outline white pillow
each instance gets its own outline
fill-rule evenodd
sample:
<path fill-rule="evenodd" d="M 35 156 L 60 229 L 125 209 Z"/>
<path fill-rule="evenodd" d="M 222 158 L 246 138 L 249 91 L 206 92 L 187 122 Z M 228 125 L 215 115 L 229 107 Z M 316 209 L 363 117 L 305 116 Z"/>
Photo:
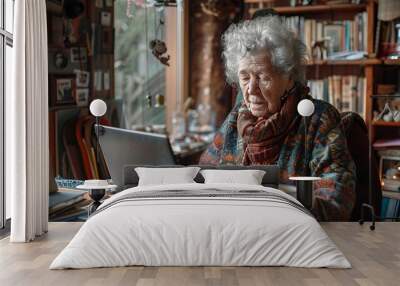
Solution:
<path fill-rule="evenodd" d="M 134 169 L 138 175 L 139 179 L 138 186 L 154 185 L 175 184 L 191 183 L 195 183 L 194 179 L 201 168 L 197 167 L 188 167 L 166 168 L 154 168 L 138 167 Z"/>
<path fill-rule="evenodd" d="M 244 184 L 257 185 L 261 185 L 264 176 L 266 172 L 262 170 L 221 170 L 207 169 L 200 172 L 204 178 L 206 183 L 227 183 Z"/>

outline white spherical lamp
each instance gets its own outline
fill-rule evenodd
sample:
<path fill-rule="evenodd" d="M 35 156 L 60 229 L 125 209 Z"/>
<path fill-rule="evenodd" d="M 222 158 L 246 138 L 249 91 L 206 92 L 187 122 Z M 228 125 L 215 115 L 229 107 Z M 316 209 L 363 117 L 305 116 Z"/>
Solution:
<path fill-rule="evenodd" d="M 315 108 L 313 103 L 311 100 L 307 99 L 303 99 L 298 103 L 297 108 L 299 114 L 304 117 L 307 116 L 311 116 L 314 112 Z"/>
<path fill-rule="evenodd" d="M 99 118 L 103 116 L 106 112 L 107 110 L 107 106 L 105 102 L 103 100 L 99 99 L 94 99 L 91 103 L 89 108 L 92 115 L 95 116 L 96 123 L 95 127 L 96 127 L 97 142 L 96 143 L 96 164 L 98 164 L 99 160 L 99 134 L 100 136 L 99 129 Z"/>
<path fill-rule="evenodd" d="M 107 106 L 105 102 L 103 100 L 99 99 L 96 99 L 92 101 L 90 105 L 90 111 L 92 115 L 96 117 L 100 117 L 104 115 L 105 114 L 107 110 Z"/>

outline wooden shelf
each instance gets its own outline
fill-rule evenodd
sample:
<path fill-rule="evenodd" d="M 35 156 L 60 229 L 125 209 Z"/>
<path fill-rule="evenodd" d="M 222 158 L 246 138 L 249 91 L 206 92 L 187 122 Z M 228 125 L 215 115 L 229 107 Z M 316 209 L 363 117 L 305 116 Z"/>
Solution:
<path fill-rule="evenodd" d="M 324 60 L 310 61 L 305 64 L 309 66 L 320 65 L 377 65 L 381 64 L 381 60 L 380 59 L 372 58 L 373 59 L 353 60 Z"/>
<path fill-rule="evenodd" d="M 375 126 L 379 126 L 396 127 L 400 127 L 400 122 L 392 122 L 380 121 L 376 121 L 378 122 L 373 122 L 372 125 Z"/>
<path fill-rule="evenodd" d="M 376 99 L 379 98 L 377 99 L 382 98 L 396 98 L 400 97 L 400 94 L 383 94 L 379 95 L 379 94 L 377 95 L 373 95 L 370 97 Z"/>
<path fill-rule="evenodd" d="M 49 107 L 49 111 L 55 111 L 64 110 L 75 109 L 84 108 L 88 108 L 88 106 L 84 106 L 70 105 L 65 105 L 61 106 L 55 106 Z"/>
<path fill-rule="evenodd" d="M 366 10 L 366 4 L 338 4 L 336 5 L 319 5 L 297 6 L 294 7 L 290 6 L 273 7 L 274 10 L 280 14 L 301 14 L 310 13 L 333 12 L 360 12 Z M 245 4 L 261 4 L 269 1 L 255 0 L 245 0 Z M 261 8 L 250 8 L 249 10 L 251 14 L 256 10 Z"/>
<path fill-rule="evenodd" d="M 392 199 L 399 200 L 400 200 L 400 192 L 384 191 L 382 191 L 383 198 L 384 197 Z"/>
<path fill-rule="evenodd" d="M 387 59 L 383 60 L 383 63 L 386 65 L 400 65 L 400 59 Z"/>

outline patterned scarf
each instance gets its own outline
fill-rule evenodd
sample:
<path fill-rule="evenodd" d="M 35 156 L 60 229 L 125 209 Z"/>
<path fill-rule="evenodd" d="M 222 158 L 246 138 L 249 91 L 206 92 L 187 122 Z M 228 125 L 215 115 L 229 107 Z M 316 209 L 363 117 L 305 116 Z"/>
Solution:
<path fill-rule="evenodd" d="M 303 95 L 307 95 L 309 91 L 308 87 L 296 84 L 290 91 L 286 92 L 282 98 L 281 110 L 267 118 L 259 117 L 261 118 L 254 117 L 243 101 L 242 105 L 239 110 L 237 124 L 239 136 L 243 138 L 244 145 L 243 146 L 244 153 L 242 163 L 244 165 L 253 165 L 274 164 L 278 160 L 281 147 L 286 137 L 293 127 L 297 124 L 299 117 L 297 113 L 297 105 Z"/>

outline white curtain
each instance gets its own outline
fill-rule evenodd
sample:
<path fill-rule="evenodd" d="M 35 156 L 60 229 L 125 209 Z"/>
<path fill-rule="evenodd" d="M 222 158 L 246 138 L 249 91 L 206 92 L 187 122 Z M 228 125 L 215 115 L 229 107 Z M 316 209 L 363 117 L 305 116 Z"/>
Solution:
<path fill-rule="evenodd" d="M 6 97 L 6 188 L 10 188 L 12 205 L 11 210 L 11 233 L 10 242 L 28 242 L 48 231 L 49 164 L 48 131 L 48 64 L 46 10 L 46 0 L 16 0 L 15 4 L 14 31 L 14 58 L 13 89 L 14 93 Z"/>

